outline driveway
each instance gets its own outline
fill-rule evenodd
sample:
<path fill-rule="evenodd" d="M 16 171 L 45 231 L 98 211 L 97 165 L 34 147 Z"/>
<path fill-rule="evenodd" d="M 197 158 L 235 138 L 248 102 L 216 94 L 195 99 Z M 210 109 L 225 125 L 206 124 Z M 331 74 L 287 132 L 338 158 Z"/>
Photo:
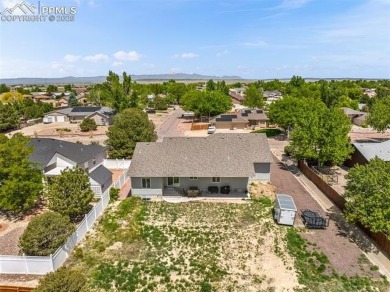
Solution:
<path fill-rule="evenodd" d="M 274 156 L 274 161 L 271 165 L 271 182 L 276 188 L 276 193 L 287 194 L 293 197 L 298 210 L 305 209 L 317 210 L 324 215 L 329 215 L 330 219 L 330 223 L 328 228 L 324 230 L 312 230 L 300 233 L 303 237 L 313 244 L 315 249 L 320 249 L 328 258 L 332 267 L 340 274 L 344 274 L 349 276 L 358 275 L 362 276 L 369 275 L 376 277 L 380 276 L 378 272 L 370 270 L 371 263 L 362 261 L 362 253 L 361 249 L 366 252 L 372 252 L 374 247 L 364 235 L 356 231 L 356 227 L 345 222 L 340 210 L 333 206 L 326 210 L 322 209 L 320 205 L 312 196 L 306 188 L 298 180 L 299 176 L 303 176 L 297 169 L 293 167 L 289 169 Z M 301 219 L 297 215 L 296 226 L 303 226 Z M 295 173 L 295 177 L 291 170 Z"/>

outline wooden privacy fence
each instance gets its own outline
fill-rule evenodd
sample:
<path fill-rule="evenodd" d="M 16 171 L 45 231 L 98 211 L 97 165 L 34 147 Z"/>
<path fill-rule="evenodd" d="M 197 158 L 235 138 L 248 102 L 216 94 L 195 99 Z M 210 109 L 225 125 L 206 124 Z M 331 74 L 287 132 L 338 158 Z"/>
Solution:
<path fill-rule="evenodd" d="M 340 194 L 324 181 L 309 167 L 307 165 L 304 161 L 300 160 L 298 163 L 298 167 L 304 175 L 308 177 L 332 202 L 344 212 L 346 200 Z M 366 228 L 360 223 L 356 224 L 366 235 L 370 237 L 387 256 L 390 256 L 390 241 L 388 237 L 384 233 L 378 232 L 380 233 L 375 233 Z"/>
<path fill-rule="evenodd" d="M 99 201 L 85 217 L 78 226 L 76 230 L 67 240 L 63 246 L 59 247 L 53 255 L 47 256 L 18 256 L 0 255 L 0 274 L 26 274 L 43 275 L 56 270 L 63 265 L 75 247 L 85 236 L 87 232 L 91 229 L 98 218 L 108 206 L 110 198 L 109 191 L 112 187 L 116 188 L 120 188 L 125 184 L 127 177 L 127 172 L 126 170 L 119 179 L 110 186 L 104 193 Z"/>
<path fill-rule="evenodd" d="M 209 126 L 209 123 L 192 123 L 191 128 L 191 130 L 207 130 Z"/>

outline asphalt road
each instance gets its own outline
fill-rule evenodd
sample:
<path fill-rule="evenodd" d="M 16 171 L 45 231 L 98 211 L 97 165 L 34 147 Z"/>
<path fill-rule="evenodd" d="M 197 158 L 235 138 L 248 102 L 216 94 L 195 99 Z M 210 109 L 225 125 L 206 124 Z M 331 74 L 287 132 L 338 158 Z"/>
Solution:
<path fill-rule="evenodd" d="M 179 116 L 180 118 L 184 112 L 182 108 L 177 108 L 168 118 L 165 122 L 160 125 L 157 130 L 158 140 L 159 141 L 160 141 L 165 137 L 172 137 L 183 136 L 183 134 L 179 131 L 178 131 L 177 127 L 180 122 Z"/>

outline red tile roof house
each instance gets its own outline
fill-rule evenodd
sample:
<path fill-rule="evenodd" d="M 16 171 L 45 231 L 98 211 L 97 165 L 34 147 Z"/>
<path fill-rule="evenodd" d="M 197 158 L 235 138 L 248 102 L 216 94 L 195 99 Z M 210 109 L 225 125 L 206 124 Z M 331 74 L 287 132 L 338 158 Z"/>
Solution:
<path fill-rule="evenodd" d="M 128 175 L 131 177 L 132 195 L 144 198 L 151 198 L 163 196 L 177 196 L 188 195 L 195 190 L 198 195 L 205 197 L 244 198 L 248 196 L 247 191 L 251 182 L 259 181 L 266 182 L 270 181 L 270 165 L 272 161 L 272 157 L 267 138 L 265 134 L 214 134 L 207 137 L 165 137 L 162 142 L 137 142 Z"/>

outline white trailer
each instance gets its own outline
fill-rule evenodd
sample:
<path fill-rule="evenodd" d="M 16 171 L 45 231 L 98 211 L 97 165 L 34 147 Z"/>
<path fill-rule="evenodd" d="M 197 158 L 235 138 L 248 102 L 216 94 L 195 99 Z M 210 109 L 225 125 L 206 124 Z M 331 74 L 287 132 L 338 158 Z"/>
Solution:
<path fill-rule="evenodd" d="M 283 194 L 277 194 L 276 197 L 275 205 L 274 210 L 274 218 L 278 224 L 287 225 L 294 225 L 297 209 L 293 199 L 291 196 Z"/>

